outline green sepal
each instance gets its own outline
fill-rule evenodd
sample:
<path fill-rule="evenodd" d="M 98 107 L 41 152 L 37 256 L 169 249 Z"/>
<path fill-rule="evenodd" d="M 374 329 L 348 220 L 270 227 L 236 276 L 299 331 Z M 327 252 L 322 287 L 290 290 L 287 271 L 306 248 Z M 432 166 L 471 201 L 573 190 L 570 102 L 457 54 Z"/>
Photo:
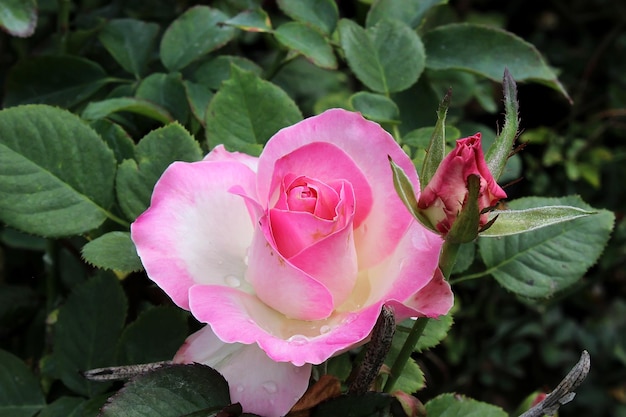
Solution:
<path fill-rule="evenodd" d="M 440 103 L 437 112 L 437 121 L 432 135 L 430 141 L 422 167 L 422 171 L 420 176 L 420 180 L 422 188 L 425 188 L 435 174 L 435 173 L 441 162 L 445 156 L 446 145 L 445 140 L 445 122 L 448 108 L 449 108 L 452 93 L 449 89 Z"/>
<path fill-rule="evenodd" d="M 451 229 L 445 237 L 446 241 L 457 244 L 471 242 L 477 237 L 479 229 L 480 213 L 478 201 L 480 186 L 480 178 L 476 175 L 469 175 L 467 181 L 467 185 L 468 193 L 465 204 L 452 225 Z"/>
<path fill-rule="evenodd" d="M 511 155 L 511 150 L 517 135 L 519 123 L 518 112 L 519 108 L 517 98 L 516 84 L 508 69 L 506 67 L 504 71 L 503 84 L 505 115 L 505 122 L 502 130 L 488 150 L 485 159 L 490 172 L 496 180 L 500 177 L 504 170 L 508 159 Z"/>
<path fill-rule="evenodd" d="M 402 168 L 401 168 L 389 157 L 388 157 L 392 171 L 394 187 L 398 195 L 411 214 L 422 224 L 433 231 L 438 233 L 435 227 L 425 215 L 419 210 L 415 192 L 413 187 L 408 177 Z"/>
<path fill-rule="evenodd" d="M 557 205 L 518 210 L 495 210 L 490 213 L 490 221 L 498 219 L 491 226 L 480 233 L 480 237 L 499 237 L 518 234 L 528 232 L 537 229 L 591 215 L 597 212 L 582 209 L 577 207 Z"/>

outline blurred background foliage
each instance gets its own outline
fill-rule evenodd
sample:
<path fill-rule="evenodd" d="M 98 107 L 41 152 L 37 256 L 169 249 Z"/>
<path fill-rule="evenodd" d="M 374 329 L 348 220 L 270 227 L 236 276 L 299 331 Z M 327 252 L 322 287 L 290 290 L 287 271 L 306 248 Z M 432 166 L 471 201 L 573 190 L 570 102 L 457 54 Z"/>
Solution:
<path fill-rule="evenodd" d="M 614 211 L 617 217 L 616 229 L 603 257 L 574 287 L 543 302 L 523 300 L 509 293 L 489 277 L 456 283 L 455 323 L 443 345 L 418 357 L 429 386 L 419 394 L 422 401 L 443 391 L 454 391 L 513 410 L 531 391 L 553 388 L 577 359 L 582 349 L 588 350 L 592 359 L 592 371 L 573 402 L 562 409 L 560 415 L 626 416 L 626 226 L 624 222 L 626 163 L 626 4 L 621 0 L 551 0 L 546 2 L 479 0 L 456 0 L 433 9 L 420 31 L 449 22 L 474 22 L 503 28 L 534 44 L 558 74 L 573 103 L 557 91 L 538 84 L 519 84 L 521 126 L 520 143 L 526 144 L 506 190 L 511 199 L 527 195 L 556 196 L 579 194 L 589 205 Z M 4 228 L 0 230 L 0 347 L 34 362 L 44 354 L 51 319 L 45 312 L 54 310 L 62 294 L 50 297 L 56 291 L 63 293 L 92 273 L 81 261 L 76 249 L 85 242 L 47 241 Z M 454 97 L 448 117 L 449 131 L 465 136 L 481 130 L 486 138 L 494 138 L 498 123 L 502 123 L 501 85 L 466 73 L 425 72 L 424 81 L 393 97 L 402 109 L 416 107 L 420 112 L 402 112 L 401 134 L 435 124 L 437 103 L 451 85 Z M 225 10 L 245 7 L 247 0 L 215 1 L 126 0 L 122 1 L 83 0 L 74 2 L 72 35 L 64 41 L 68 51 L 98 61 L 112 77 L 123 73 L 95 37 L 108 17 L 131 17 L 167 25 L 175 15 L 195 4 L 208 4 Z M 231 49 L 261 64 L 274 81 L 295 100 L 306 117 L 333 106 L 349 107 L 349 96 L 358 89 L 358 81 L 342 71 L 324 71 L 299 58 L 280 68 L 273 68 L 258 34 L 248 33 Z M 57 30 L 57 0 L 40 0 L 38 27 L 33 37 L 22 39 L 0 34 L 0 81 L 7 86 L 7 71 L 22 57 L 43 54 L 57 46 L 65 32 Z M 148 303 L 159 304 L 165 299 L 138 273 L 123 282 L 130 299 L 130 317 L 135 317 Z M 338 0 L 340 15 L 362 23 L 369 6 L 367 1 Z M 45 288 L 45 274 L 57 274 L 62 289 Z M 277 25 L 281 20 L 273 1 L 266 1 L 262 4 Z M 155 126 L 144 120 L 137 123 L 136 139 Z M 101 97 L 123 95 L 123 86 L 100 91 Z M 480 265 L 471 265 L 463 274 L 482 269 Z M 408 152 L 414 151 L 412 141 L 404 137 Z M 27 283 L 31 287 L 10 285 Z M 51 256 L 59 261 L 51 264 Z"/>

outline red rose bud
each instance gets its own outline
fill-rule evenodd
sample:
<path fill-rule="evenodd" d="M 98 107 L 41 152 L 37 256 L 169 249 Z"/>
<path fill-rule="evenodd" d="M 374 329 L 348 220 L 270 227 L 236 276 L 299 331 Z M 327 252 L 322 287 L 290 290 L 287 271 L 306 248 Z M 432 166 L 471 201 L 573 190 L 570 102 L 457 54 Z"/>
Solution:
<path fill-rule="evenodd" d="M 459 215 L 468 202 L 468 181 L 471 175 L 479 178 L 478 201 L 478 228 L 485 226 L 488 221 L 488 213 L 482 213 L 484 209 L 494 206 L 501 199 L 506 198 L 506 194 L 494 179 L 487 166 L 481 146 L 481 134 L 477 133 L 473 136 L 458 140 L 456 148 L 442 160 L 434 175 L 421 194 L 418 203 L 418 207 L 435 229 L 445 236 L 450 230 Z"/>

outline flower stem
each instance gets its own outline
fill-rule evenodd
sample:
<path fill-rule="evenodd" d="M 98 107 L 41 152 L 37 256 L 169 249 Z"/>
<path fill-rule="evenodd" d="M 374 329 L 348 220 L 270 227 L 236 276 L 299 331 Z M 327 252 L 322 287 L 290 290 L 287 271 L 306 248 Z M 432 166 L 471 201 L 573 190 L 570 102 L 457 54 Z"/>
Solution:
<path fill-rule="evenodd" d="M 386 382 L 383 391 L 387 393 L 390 393 L 403 371 L 405 366 L 411 355 L 417 342 L 421 336 L 429 320 L 428 318 L 424 317 L 416 320 L 395 361 L 391 368 L 389 377 Z"/>
<path fill-rule="evenodd" d="M 449 241 L 445 241 L 442 248 L 440 257 L 439 262 L 439 267 L 444 276 L 449 279 L 453 268 L 456 262 L 456 258 L 460 247 L 460 243 L 453 243 Z"/>
<path fill-rule="evenodd" d="M 58 8 L 57 29 L 59 33 L 59 53 L 64 54 L 67 50 L 67 45 L 69 33 L 69 20 L 71 5 L 71 0 L 58 0 Z"/>

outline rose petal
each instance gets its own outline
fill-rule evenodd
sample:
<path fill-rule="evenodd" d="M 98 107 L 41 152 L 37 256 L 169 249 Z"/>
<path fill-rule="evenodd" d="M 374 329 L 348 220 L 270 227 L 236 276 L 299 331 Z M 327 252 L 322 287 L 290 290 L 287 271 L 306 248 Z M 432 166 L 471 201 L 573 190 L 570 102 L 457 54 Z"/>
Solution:
<path fill-rule="evenodd" d="M 205 156 L 203 160 L 206 161 L 224 161 L 228 160 L 241 162 L 247 166 L 256 173 L 258 166 L 258 157 L 254 157 L 244 153 L 227 151 L 223 144 L 218 145 Z"/>
<path fill-rule="evenodd" d="M 409 299 L 404 300 L 403 304 L 415 310 L 420 316 L 431 317 L 437 317 L 441 315 L 447 314 L 454 304 L 454 297 L 450 285 L 445 279 L 441 271 L 437 269 L 431 281 L 424 287 L 414 294 Z M 411 316 L 415 317 L 412 313 Z"/>
<path fill-rule="evenodd" d="M 216 335 L 224 342 L 249 344 L 256 343 L 275 361 L 286 361 L 298 366 L 308 363 L 320 364 L 335 354 L 356 346 L 368 337 L 378 317 L 382 301 L 358 312 L 336 312 L 326 320 L 312 321 L 292 320 L 269 307 L 254 296 L 229 287 L 197 285 L 190 289 L 190 304 L 193 315 L 200 321 L 210 323 Z"/>
<path fill-rule="evenodd" d="M 360 272 L 351 296 L 338 310 L 343 311 L 351 311 L 383 301 L 394 300 L 404 301 L 429 284 L 438 266 L 439 254 L 443 242 L 440 236 L 426 229 L 420 224 L 414 221 L 400 241 L 394 253 L 378 265 Z"/>
<path fill-rule="evenodd" d="M 357 205 L 355 240 L 361 267 L 367 267 L 377 264 L 392 252 L 403 235 L 412 218 L 395 192 L 388 156 L 406 172 L 419 196 L 419 183 L 413 163 L 388 133 L 377 124 L 366 120 L 360 114 L 338 109 L 332 109 L 280 131 L 269 140 L 260 157 L 258 171 L 258 194 L 262 200 L 277 188 L 273 182 L 275 166 L 281 158 L 304 146 L 315 143 L 316 147 L 307 147 L 311 154 L 306 153 L 293 162 L 294 172 L 322 180 L 318 174 L 328 172 L 328 177 L 348 179 L 354 187 Z M 351 179 L 343 171 L 346 158 L 335 156 L 338 147 L 358 169 L 368 185 L 370 196 L 364 201 L 361 184 L 363 180 Z M 324 148 L 319 142 L 333 144 Z M 363 220 L 363 211 L 367 212 L 367 217 Z M 355 171 L 350 167 L 348 173 Z"/>
<path fill-rule="evenodd" d="M 177 305 L 188 310 L 188 288 L 197 283 L 227 285 L 236 285 L 243 282 L 246 265 L 247 250 L 251 242 L 254 229 L 244 201 L 241 197 L 230 192 L 230 188 L 236 185 L 244 189 L 248 195 L 255 195 L 255 175 L 248 167 L 236 161 L 202 162 L 192 163 L 175 162 L 167 169 L 155 186 L 150 207 L 131 226 L 131 237 L 149 277 L 167 293 Z"/>
<path fill-rule="evenodd" d="M 289 363 L 272 361 L 256 344 L 247 345 L 235 343 L 225 345 L 213 332 L 209 325 L 189 337 L 177 353 L 174 359 L 175 363 L 201 363 L 212 367 L 222 374 L 229 383 L 231 402 L 238 402 L 242 405 L 243 411 L 269 417 L 277 417 L 285 415 L 305 392 L 308 386 L 311 370 L 311 364 L 306 364 L 300 367 L 295 366 Z M 254 368 L 254 372 L 249 371 Z"/>
<path fill-rule="evenodd" d="M 304 320 L 317 320 L 326 318 L 331 314 L 334 308 L 332 293 L 321 283 L 305 272 L 297 268 L 282 256 L 271 239 L 267 216 L 259 220 L 260 225 L 256 229 L 249 252 L 249 267 L 246 272 L 246 279 L 255 290 L 257 297 L 273 308 L 289 317 Z"/>

